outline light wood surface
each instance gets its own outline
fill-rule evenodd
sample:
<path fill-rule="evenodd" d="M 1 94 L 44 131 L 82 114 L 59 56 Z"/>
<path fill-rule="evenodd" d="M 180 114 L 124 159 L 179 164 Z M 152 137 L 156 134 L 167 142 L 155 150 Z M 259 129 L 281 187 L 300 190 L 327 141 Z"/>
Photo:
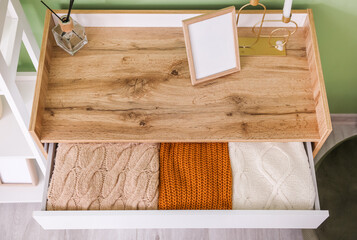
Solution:
<path fill-rule="evenodd" d="M 34 98 L 33 102 L 31 118 L 29 128 L 31 134 L 34 140 L 37 144 L 43 155 L 47 158 L 47 153 L 44 148 L 40 140 L 42 124 L 42 115 L 45 109 L 45 104 L 46 100 L 45 97 L 47 93 L 48 81 L 50 69 L 50 64 L 52 52 L 52 48 L 54 45 L 54 39 L 51 30 L 54 26 L 54 21 L 53 23 L 51 12 L 47 10 L 45 18 L 45 22 L 42 43 L 36 85 Z"/>
<path fill-rule="evenodd" d="M 308 17 L 306 20 L 306 49 L 309 66 L 311 73 L 312 86 L 313 94 L 314 99 L 316 108 L 316 114 L 319 128 L 320 140 L 314 143 L 314 157 L 318 152 L 324 143 L 331 132 L 332 131 L 332 127 L 329 110 L 326 93 L 323 75 L 316 33 L 312 10 L 308 8 Z"/>
<path fill-rule="evenodd" d="M 197 85 L 197 84 L 221 77 L 236 72 L 240 70 L 240 59 L 239 55 L 238 36 L 236 24 L 235 7 L 231 5 L 231 7 L 226 8 L 210 13 L 209 13 L 188 19 L 184 20 L 183 23 L 184 41 L 185 39 L 186 50 L 188 58 L 188 62 L 191 79 L 192 85 Z M 189 25 L 227 14 L 231 13 L 232 17 L 232 22 L 234 41 L 234 48 L 236 65 L 234 68 L 228 69 L 222 72 L 215 73 L 215 74 L 198 79 L 196 77 L 195 65 L 193 55 L 193 51 L 190 38 Z M 207 41 L 211 41 L 208 38 Z"/>
<path fill-rule="evenodd" d="M 241 71 L 197 86 L 191 86 L 182 28 L 86 28 L 89 43 L 73 57 L 52 43 L 50 48 L 52 55 L 48 76 L 38 80 L 44 84 L 37 89 L 37 99 L 43 107 L 33 111 L 34 123 L 30 129 L 42 142 L 101 142 L 130 141 L 162 142 L 193 141 L 198 142 L 227 141 L 320 141 L 323 121 L 318 121 L 311 83 L 312 79 L 306 51 L 306 29 L 300 28 L 287 44 L 287 57 L 247 56 L 241 57 Z M 241 36 L 251 36 L 250 29 L 243 28 L 239 30 Z"/>

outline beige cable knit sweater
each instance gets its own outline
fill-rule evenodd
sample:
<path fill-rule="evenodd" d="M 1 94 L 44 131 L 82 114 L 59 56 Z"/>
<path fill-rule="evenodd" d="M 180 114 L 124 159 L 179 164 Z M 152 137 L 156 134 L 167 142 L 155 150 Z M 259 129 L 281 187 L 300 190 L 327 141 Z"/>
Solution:
<path fill-rule="evenodd" d="M 48 193 L 47 210 L 102 210 L 157 209 L 158 203 L 159 167 L 159 144 L 120 143 L 112 144 L 111 143 L 101 144 L 90 143 L 88 144 L 59 144 L 57 152 L 54 170 L 51 180 Z"/>

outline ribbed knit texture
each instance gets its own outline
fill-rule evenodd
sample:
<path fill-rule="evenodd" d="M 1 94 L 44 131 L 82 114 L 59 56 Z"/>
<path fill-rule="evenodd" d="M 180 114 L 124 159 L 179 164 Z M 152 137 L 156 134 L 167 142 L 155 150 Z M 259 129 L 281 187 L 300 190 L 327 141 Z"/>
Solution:
<path fill-rule="evenodd" d="M 159 209 L 165 210 L 182 209 L 197 209 L 201 210 L 208 209 L 232 209 L 232 177 L 227 143 L 162 143 L 160 149 L 160 174 L 159 197 Z"/>
<path fill-rule="evenodd" d="M 48 193 L 47 210 L 106 210 L 157 209 L 158 200 L 159 168 L 159 144 L 137 144 L 133 143 L 105 144 L 96 144 L 59 144 L 57 151 L 54 171 L 52 176 Z"/>

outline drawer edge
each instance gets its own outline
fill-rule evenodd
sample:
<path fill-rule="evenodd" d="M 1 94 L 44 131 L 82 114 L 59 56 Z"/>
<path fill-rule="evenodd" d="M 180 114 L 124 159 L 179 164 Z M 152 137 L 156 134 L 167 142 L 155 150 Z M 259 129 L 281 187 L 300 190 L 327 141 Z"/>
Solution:
<path fill-rule="evenodd" d="M 47 200 L 47 196 L 50 182 L 50 180 L 54 167 L 54 161 L 56 154 L 56 150 L 57 144 L 51 143 L 48 147 L 48 154 L 47 161 L 46 172 L 44 178 L 44 188 L 42 198 L 41 209 L 42 211 L 46 211 Z"/>
<path fill-rule="evenodd" d="M 35 219 L 44 229 L 134 229 L 141 228 L 145 229 L 152 228 L 286 228 L 313 229 L 318 227 L 329 215 L 328 211 L 316 210 L 151 210 L 141 210 L 131 211 L 122 211 L 37 211 L 32 214 Z"/>

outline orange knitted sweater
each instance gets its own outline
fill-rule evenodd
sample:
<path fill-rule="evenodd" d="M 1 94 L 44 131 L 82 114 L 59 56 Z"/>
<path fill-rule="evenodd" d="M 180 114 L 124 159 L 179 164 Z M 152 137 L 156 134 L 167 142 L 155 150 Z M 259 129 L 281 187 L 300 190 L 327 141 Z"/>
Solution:
<path fill-rule="evenodd" d="M 196 209 L 200 210 L 209 209 L 232 209 L 232 177 L 227 143 L 162 143 L 160 150 L 160 168 L 159 201 L 159 209 L 165 210 L 182 209 Z"/>

